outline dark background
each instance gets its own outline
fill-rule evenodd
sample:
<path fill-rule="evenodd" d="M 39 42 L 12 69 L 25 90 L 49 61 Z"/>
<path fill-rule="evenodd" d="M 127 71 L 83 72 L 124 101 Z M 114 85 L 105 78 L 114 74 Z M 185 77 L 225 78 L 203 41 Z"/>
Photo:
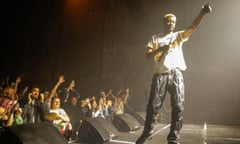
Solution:
<path fill-rule="evenodd" d="M 201 5 L 208 1 L 178 0 L 30 0 L 23 0 L 19 1 L 10 1 L 4 6 L 7 11 L 7 18 L 2 21 L 8 25 L 2 29 L 5 31 L 1 53 L 1 68 L 0 73 L 2 78 L 8 76 L 13 80 L 19 75 L 24 78 L 20 86 L 31 85 L 37 85 L 43 88 L 51 88 L 60 74 L 65 74 L 67 82 L 73 79 L 76 80 L 76 89 L 81 93 L 82 97 L 87 97 L 93 95 L 98 95 L 100 90 L 107 90 L 112 89 L 115 94 L 121 89 L 130 88 L 131 98 L 132 104 L 137 111 L 144 111 L 146 106 L 153 70 L 153 61 L 145 59 L 145 49 L 146 43 L 152 35 L 162 31 L 162 17 L 165 13 L 170 12 L 175 13 L 177 17 L 177 24 L 176 31 L 187 28 L 200 11 Z M 212 13 L 206 15 L 199 28 L 192 36 L 188 42 L 184 44 L 184 50 L 185 58 L 188 68 L 184 74 L 186 87 L 186 100 L 185 121 L 198 122 L 221 123 L 234 124 L 240 124 L 240 103 L 239 99 L 240 93 L 240 88 L 239 84 L 240 80 L 240 42 L 240 37 L 239 32 L 240 20 L 238 15 L 240 12 L 239 6 L 240 0 L 212 0 L 210 3 L 213 9 Z M 168 104 L 167 111 L 170 111 Z"/>

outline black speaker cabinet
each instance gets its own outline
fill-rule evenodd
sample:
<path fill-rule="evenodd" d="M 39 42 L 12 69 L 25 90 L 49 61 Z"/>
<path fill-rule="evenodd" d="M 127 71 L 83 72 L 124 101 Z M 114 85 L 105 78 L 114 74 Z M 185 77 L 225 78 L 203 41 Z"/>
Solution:
<path fill-rule="evenodd" d="M 127 112 L 132 116 L 143 126 L 145 123 L 145 112 Z"/>
<path fill-rule="evenodd" d="M 80 142 L 82 142 L 90 144 L 100 144 L 110 140 L 110 138 L 113 138 L 119 135 L 119 132 L 115 126 L 108 120 L 99 118 L 95 119 L 91 118 L 87 118 L 83 120 L 83 122 L 78 131 L 78 137 Z"/>
<path fill-rule="evenodd" d="M 52 124 L 53 123 L 45 122 L 39 122 L 41 123 L 29 124 L 25 124 L 17 126 L 13 126 L 2 128 L 1 127 L 0 136 L 0 142 L 3 144 L 67 144 L 67 140 L 65 138 Z"/>
<path fill-rule="evenodd" d="M 134 131 L 140 128 L 141 126 L 141 125 L 138 120 L 129 114 L 127 113 L 126 113 L 119 115 L 115 115 L 113 121 L 113 123 L 117 129 L 121 132 L 127 132 Z"/>

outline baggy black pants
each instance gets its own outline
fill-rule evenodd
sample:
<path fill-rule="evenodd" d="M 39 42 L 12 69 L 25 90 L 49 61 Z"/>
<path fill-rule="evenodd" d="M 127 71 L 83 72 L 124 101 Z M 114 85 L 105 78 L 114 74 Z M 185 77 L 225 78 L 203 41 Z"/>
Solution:
<path fill-rule="evenodd" d="M 177 69 L 175 69 L 168 73 L 155 73 L 153 76 L 151 87 L 150 95 L 147 107 L 145 124 L 143 132 L 136 142 L 136 144 L 142 144 L 152 133 L 154 121 L 154 118 L 156 114 L 160 113 L 160 109 L 167 93 L 168 91 L 171 97 L 172 98 L 170 98 L 172 110 L 171 119 L 171 125 L 169 134 L 167 138 L 168 142 L 172 144 L 178 144 L 180 139 L 180 133 L 179 135 L 180 130 L 182 127 L 183 116 L 184 106 L 184 81 L 183 76 L 181 71 Z"/>

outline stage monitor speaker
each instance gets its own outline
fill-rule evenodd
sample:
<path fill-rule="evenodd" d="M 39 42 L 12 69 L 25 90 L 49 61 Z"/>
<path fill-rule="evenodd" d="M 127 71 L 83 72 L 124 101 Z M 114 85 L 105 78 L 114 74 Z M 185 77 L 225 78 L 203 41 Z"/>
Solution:
<path fill-rule="evenodd" d="M 0 142 L 4 144 L 67 144 L 68 141 L 65 138 L 53 125 L 52 123 L 46 122 L 39 122 L 41 123 L 30 124 L 26 124 L 1 128 L 0 137 Z"/>
<path fill-rule="evenodd" d="M 145 112 L 136 112 L 132 111 L 134 112 L 127 112 L 132 116 L 143 126 L 145 123 Z"/>
<path fill-rule="evenodd" d="M 110 138 L 113 138 L 119 135 L 119 131 L 117 129 L 112 123 L 111 121 L 105 119 L 99 118 L 95 119 L 91 118 L 87 118 L 83 120 L 83 122 L 78 131 L 78 137 L 80 142 L 82 142 L 90 144 L 100 144 L 110 140 Z"/>
<path fill-rule="evenodd" d="M 119 115 L 115 115 L 113 121 L 113 126 L 114 124 L 116 128 L 121 132 L 127 132 L 134 131 L 140 128 L 141 126 L 141 125 L 134 117 L 127 113 L 126 113 Z"/>

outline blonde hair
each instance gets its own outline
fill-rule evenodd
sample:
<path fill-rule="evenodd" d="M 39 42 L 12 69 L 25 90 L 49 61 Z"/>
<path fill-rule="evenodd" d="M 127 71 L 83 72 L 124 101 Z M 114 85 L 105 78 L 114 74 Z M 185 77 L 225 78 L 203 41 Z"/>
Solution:
<path fill-rule="evenodd" d="M 169 17 L 173 17 L 175 20 L 176 22 L 176 18 L 177 19 L 175 15 L 171 13 L 168 13 L 164 15 L 164 20 L 168 18 Z"/>

